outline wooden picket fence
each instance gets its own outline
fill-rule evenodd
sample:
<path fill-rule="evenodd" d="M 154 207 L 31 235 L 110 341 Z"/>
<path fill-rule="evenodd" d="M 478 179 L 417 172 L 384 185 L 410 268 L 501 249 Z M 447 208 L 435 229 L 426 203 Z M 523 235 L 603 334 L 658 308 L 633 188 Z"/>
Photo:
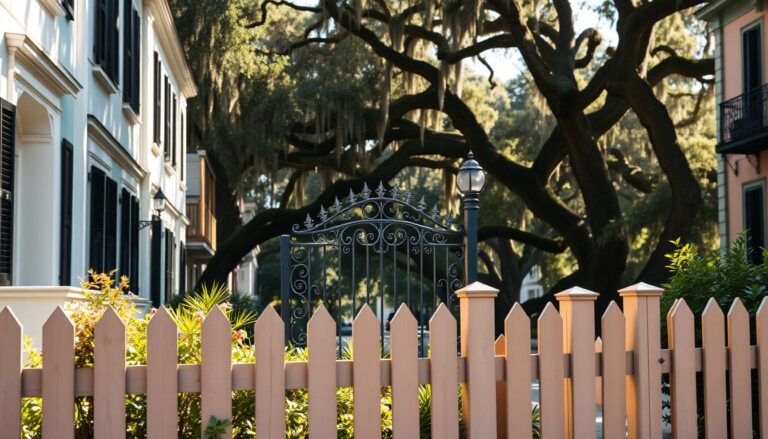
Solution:
<path fill-rule="evenodd" d="M 577 287 L 556 295 L 559 311 L 549 303 L 538 318 L 537 353 L 531 353 L 530 317 L 517 304 L 505 319 L 505 334 L 494 341 L 494 290 L 477 282 L 459 291 L 461 351 L 457 356 L 457 324 L 451 313 L 441 305 L 430 321 L 430 358 L 417 358 L 417 321 L 405 306 L 400 308 L 391 324 L 391 359 L 380 359 L 380 325 L 372 311 L 364 306 L 353 323 L 353 360 L 336 360 L 335 322 L 324 308 L 319 308 L 308 324 L 308 362 L 285 362 L 284 324 L 272 307 L 267 309 L 254 325 L 255 364 L 231 364 L 231 326 L 218 307 L 205 318 L 202 330 L 202 361 L 200 365 L 177 365 L 177 328 L 169 312 L 160 308 L 148 325 L 147 365 L 125 365 L 125 326 L 116 313 L 108 308 L 95 327 L 94 368 L 74 368 L 74 327 L 61 308 L 55 311 L 43 328 L 43 368 L 22 368 L 22 329 L 9 308 L 0 313 L 0 438 L 19 438 L 21 397 L 42 397 L 42 429 L 44 438 L 73 438 L 74 400 L 77 396 L 93 396 L 96 438 L 125 438 L 125 394 L 146 394 L 148 438 L 176 437 L 178 392 L 201 392 L 202 419 L 232 417 L 232 390 L 255 390 L 255 434 L 260 438 L 285 438 L 285 390 L 307 388 L 309 400 L 309 430 L 312 438 L 336 438 L 336 388 L 352 386 L 354 397 L 354 432 L 358 438 L 376 438 L 381 436 L 380 402 L 382 386 L 392 387 L 393 432 L 396 439 L 419 437 L 418 385 L 431 385 L 432 438 L 459 438 L 458 385 L 469 438 L 531 438 L 532 383 L 538 379 L 542 438 L 594 438 L 596 434 L 596 400 L 602 405 L 602 426 L 604 438 L 662 438 L 662 374 L 670 374 L 672 429 L 675 438 L 752 438 L 752 401 L 759 403 L 760 437 L 768 438 L 768 299 L 756 314 L 756 346 L 750 346 L 750 317 L 741 302 L 735 300 L 726 317 L 713 298 L 702 315 L 703 347 L 695 347 L 694 317 L 684 300 L 676 302 L 668 315 L 669 349 L 660 349 L 660 289 L 642 283 L 622 290 L 624 311 L 612 302 L 601 319 L 603 337 L 595 343 L 594 293 Z M 704 431 L 698 431 L 696 372 L 703 371 Z M 758 395 L 751 395 L 751 372 L 755 368 L 759 377 Z"/>

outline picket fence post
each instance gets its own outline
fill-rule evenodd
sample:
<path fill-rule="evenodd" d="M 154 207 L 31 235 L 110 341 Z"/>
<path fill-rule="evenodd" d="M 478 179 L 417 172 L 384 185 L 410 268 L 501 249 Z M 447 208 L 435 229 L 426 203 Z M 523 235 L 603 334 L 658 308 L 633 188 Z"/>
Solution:
<path fill-rule="evenodd" d="M 643 283 L 639 283 L 618 291 L 622 297 L 626 326 L 626 351 L 633 351 L 633 374 L 627 377 L 627 423 L 629 439 L 661 439 L 662 427 L 661 384 L 660 300 L 663 290 L 657 287 Z"/>
<path fill-rule="evenodd" d="M 497 437 L 496 409 L 495 353 L 494 302 L 499 290 L 478 282 L 475 282 L 455 292 L 460 301 L 461 356 L 466 358 L 467 381 L 461 385 L 461 389 L 464 417 L 467 424 L 468 437 L 472 439 L 491 438 Z"/>
<path fill-rule="evenodd" d="M 563 323 L 563 341 L 564 353 L 571 353 L 571 371 L 570 378 L 566 379 L 566 437 L 583 438 L 596 438 L 595 412 L 596 406 L 588 402 L 595 401 L 595 329 L 594 308 L 598 293 L 578 287 L 574 287 L 554 295 L 560 303 L 560 313 Z"/>

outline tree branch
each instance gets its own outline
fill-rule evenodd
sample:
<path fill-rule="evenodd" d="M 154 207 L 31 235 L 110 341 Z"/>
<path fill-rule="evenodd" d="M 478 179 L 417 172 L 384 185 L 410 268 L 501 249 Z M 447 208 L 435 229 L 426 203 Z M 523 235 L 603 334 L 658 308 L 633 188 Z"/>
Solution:
<path fill-rule="evenodd" d="M 562 253 L 567 247 L 562 239 L 553 239 L 547 238 L 507 226 L 497 225 L 479 227 L 478 233 L 478 241 L 481 242 L 493 238 L 501 238 L 511 240 L 536 247 L 544 251 L 555 254 Z"/>

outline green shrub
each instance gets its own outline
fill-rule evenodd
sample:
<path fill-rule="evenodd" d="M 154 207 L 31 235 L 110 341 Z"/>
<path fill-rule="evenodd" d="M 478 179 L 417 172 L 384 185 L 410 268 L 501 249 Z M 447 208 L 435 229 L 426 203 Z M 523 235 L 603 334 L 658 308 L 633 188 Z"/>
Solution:
<path fill-rule="evenodd" d="M 715 298 L 724 313 L 728 312 L 734 300 L 739 298 L 751 315 L 755 314 L 767 292 L 766 287 L 768 280 L 768 252 L 764 251 L 763 263 L 753 264 L 749 262 L 749 251 L 746 245 L 746 237 L 743 233 L 732 244 L 730 249 L 722 256 L 718 253 L 703 256 L 698 254 L 691 244 L 682 244 L 678 241 L 673 242 L 677 247 L 672 253 L 667 255 L 672 276 L 667 284 L 663 285 L 665 291 L 661 299 L 662 345 L 667 346 L 667 333 L 666 317 L 669 310 L 676 299 L 684 299 L 696 317 L 695 330 L 696 344 L 701 347 L 701 335 L 700 318 L 710 298 Z M 756 403 L 757 379 L 753 376 L 753 431 L 758 431 L 759 416 Z M 698 394 L 699 424 L 700 431 L 703 431 L 703 410 L 704 404 L 701 390 Z M 750 327 L 752 343 L 755 338 L 755 326 L 753 321 Z M 702 376 L 697 374 L 697 386 L 700 390 L 703 385 Z M 664 389 L 665 393 L 669 392 L 667 375 L 665 376 Z"/>

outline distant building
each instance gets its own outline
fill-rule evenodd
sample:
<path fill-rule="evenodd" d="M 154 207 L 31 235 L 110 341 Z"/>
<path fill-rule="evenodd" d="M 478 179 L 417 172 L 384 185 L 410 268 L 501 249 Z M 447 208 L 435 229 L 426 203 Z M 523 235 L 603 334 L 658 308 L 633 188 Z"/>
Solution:
<path fill-rule="evenodd" d="M 56 305 L 81 297 L 77 287 L 89 268 L 130 276 L 132 291 L 140 296 L 141 306 L 160 305 L 176 294 L 183 279 L 181 265 L 187 221 L 185 213 L 186 171 L 184 166 L 187 99 L 197 94 L 166 0 L 99 0 L 60 0 L 0 0 L 0 285 L 0 307 L 11 305 L 30 336 L 37 337 L 42 323 Z M 163 209 L 157 212 L 153 200 L 160 192 L 166 197 Z"/>
<path fill-rule="evenodd" d="M 259 283 L 258 271 L 259 267 L 258 258 L 261 248 L 257 246 L 245 255 L 238 266 L 231 275 L 231 287 L 233 291 L 237 291 L 245 295 L 253 296 L 258 298 L 259 292 Z M 238 204 L 242 223 L 245 224 L 251 220 L 256 214 L 257 210 L 255 202 L 247 198 L 242 198 Z"/>
<path fill-rule="evenodd" d="M 186 209 L 189 220 L 189 225 L 186 231 L 186 256 L 185 265 L 187 282 L 184 291 L 192 289 L 217 249 L 217 223 L 215 214 L 216 200 L 216 177 L 208 155 L 203 149 L 186 155 L 186 160 L 188 172 Z"/>
<path fill-rule="evenodd" d="M 530 299 L 541 297 L 544 293 L 544 289 L 541 283 L 542 276 L 540 265 L 534 265 L 533 267 L 523 280 L 520 291 L 520 303 L 524 302 Z"/>
<path fill-rule="evenodd" d="M 768 85 L 766 81 L 766 62 L 768 46 L 768 24 L 765 3 L 761 0 L 714 0 L 698 11 L 697 16 L 708 22 L 715 35 L 715 68 L 718 140 L 716 150 L 718 154 L 718 220 L 721 248 L 724 252 L 743 229 L 749 232 L 748 247 L 753 250 L 751 258 L 755 263 L 762 260 L 761 249 L 766 246 L 766 178 L 768 174 Z"/>

